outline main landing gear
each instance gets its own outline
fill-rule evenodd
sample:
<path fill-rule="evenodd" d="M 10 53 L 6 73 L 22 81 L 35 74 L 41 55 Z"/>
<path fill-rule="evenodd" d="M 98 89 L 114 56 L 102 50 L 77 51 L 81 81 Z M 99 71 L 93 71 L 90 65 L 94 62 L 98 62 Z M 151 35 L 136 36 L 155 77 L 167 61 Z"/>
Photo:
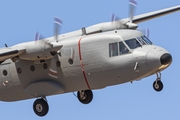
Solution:
<path fill-rule="evenodd" d="M 45 116 L 48 112 L 49 110 L 49 106 L 45 97 L 42 97 L 34 101 L 33 108 L 34 111 L 36 115 L 40 116 L 41 117 Z M 91 90 L 82 90 L 77 92 L 77 97 L 80 102 L 84 104 L 87 104 L 91 102 L 93 98 L 93 94 Z"/>
<path fill-rule="evenodd" d="M 33 105 L 33 109 L 36 114 L 36 115 L 41 116 L 41 117 L 46 115 L 48 113 L 49 109 L 49 107 L 46 99 L 45 98 L 41 98 L 36 100 L 35 101 Z"/>
<path fill-rule="evenodd" d="M 156 81 L 154 81 L 153 86 L 154 90 L 158 92 L 160 92 L 163 88 L 163 83 L 161 81 L 161 73 L 156 73 L 157 77 Z"/>
<path fill-rule="evenodd" d="M 77 92 L 77 97 L 80 102 L 84 104 L 87 104 L 91 102 L 93 98 L 93 94 L 91 90 L 82 90 Z"/>

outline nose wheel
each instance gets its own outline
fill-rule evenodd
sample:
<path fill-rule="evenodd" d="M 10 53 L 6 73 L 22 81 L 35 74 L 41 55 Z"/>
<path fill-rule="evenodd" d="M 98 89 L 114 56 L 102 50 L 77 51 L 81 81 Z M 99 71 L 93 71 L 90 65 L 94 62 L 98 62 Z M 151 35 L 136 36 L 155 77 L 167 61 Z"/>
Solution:
<path fill-rule="evenodd" d="M 78 99 L 81 103 L 86 104 L 90 103 L 91 102 L 93 98 L 93 94 L 91 90 L 81 90 L 83 91 L 78 91 L 77 94 Z"/>
<path fill-rule="evenodd" d="M 155 91 L 160 92 L 163 88 L 163 84 L 161 80 L 161 73 L 156 73 L 157 77 L 156 81 L 154 81 L 153 86 L 153 87 Z"/>
<path fill-rule="evenodd" d="M 36 114 L 36 115 L 41 116 L 41 117 L 46 115 L 48 113 L 49 109 L 49 107 L 47 101 L 44 99 L 43 98 L 35 100 L 34 104 L 33 105 L 33 109 Z"/>

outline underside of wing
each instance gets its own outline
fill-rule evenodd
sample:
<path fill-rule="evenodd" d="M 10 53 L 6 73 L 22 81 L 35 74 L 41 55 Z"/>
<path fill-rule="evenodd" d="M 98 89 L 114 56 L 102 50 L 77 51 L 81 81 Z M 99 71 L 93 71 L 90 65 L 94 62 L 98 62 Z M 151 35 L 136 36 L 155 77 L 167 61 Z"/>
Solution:
<path fill-rule="evenodd" d="M 19 49 L 7 48 L 3 48 L 1 49 L 0 50 L 0 63 L 10 58 L 16 57 L 17 56 L 21 54 L 25 51 L 25 49 L 21 49 L 17 50 Z"/>

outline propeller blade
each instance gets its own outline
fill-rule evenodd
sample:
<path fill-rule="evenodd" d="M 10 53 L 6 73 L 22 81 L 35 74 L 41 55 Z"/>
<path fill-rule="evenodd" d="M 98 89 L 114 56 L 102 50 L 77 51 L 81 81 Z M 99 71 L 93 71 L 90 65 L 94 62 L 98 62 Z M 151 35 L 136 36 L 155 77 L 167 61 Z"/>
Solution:
<path fill-rule="evenodd" d="M 71 58 L 73 61 L 75 56 L 75 52 L 74 48 L 71 47 Z"/>
<path fill-rule="evenodd" d="M 113 13 L 111 19 L 112 22 L 116 21 L 120 21 L 120 19 L 117 15 Z"/>
<path fill-rule="evenodd" d="M 139 29 L 139 31 L 141 31 L 148 39 L 149 37 L 150 32 L 148 28 L 143 28 L 145 29 Z"/>
<path fill-rule="evenodd" d="M 112 25 L 117 27 L 115 28 L 118 29 L 123 26 L 123 23 L 117 15 L 113 14 L 112 13 L 111 19 Z"/>
<path fill-rule="evenodd" d="M 112 22 L 115 21 L 115 14 L 113 12 L 111 19 Z"/>
<path fill-rule="evenodd" d="M 40 32 L 36 32 L 35 35 L 35 40 L 36 44 L 40 45 L 44 45 L 45 47 L 46 43 L 43 39 L 42 41 L 43 37 L 38 33 Z"/>
<path fill-rule="evenodd" d="M 35 41 L 36 41 L 40 39 L 40 34 L 37 32 L 36 31 L 35 37 Z"/>
<path fill-rule="evenodd" d="M 62 21 L 62 20 L 56 17 L 54 19 L 54 25 L 55 29 L 54 27 L 54 33 L 56 42 L 58 42 L 58 35 L 63 22 Z"/>
<path fill-rule="evenodd" d="M 41 40 L 45 38 L 46 37 L 42 36 L 39 32 L 36 32 L 35 35 L 35 41 Z"/>
<path fill-rule="evenodd" d="M 137 5 L 137 2 L 134 0 L 130 0 L 129 3 L 129 17 L 131 24 L 133 22 L 133 18 L 135 13 L 135 9 Z"/>
<path fill-rule="evenodd" d="M 75 52 L 74 48 L 71 48 L 70 59 L 69 57 L 68 63 L 71 65 L 73 65 L 74 62 Z"/>
<path fill-rule="evenodd" d="M 118 17 L 114 14 L 113 13 L 111 19 L 113 27 L 117 29 L 137 29 L 138 27 L 138 25 L 133 23 L 133 19 L 135 11 L 136 5 L 137 7 L 137 2 L 134 0 L 129 0 L 129 21 L 126 22 L 120 19 L 118 18 L 120 17 Z"/>
<path fill-rule="evenodd" d="M 145 34 L 149 39 L 150 32 L 148 28 L 146 28 L 145 30 Z"/>
<path fill-rule="evenodd" d="M 53 57 L 50 62 L 49 72 L 49 76 L 53 77 L 54 78 L 58 78 L 58 74 L 56 64 L 56 57 Z"/>

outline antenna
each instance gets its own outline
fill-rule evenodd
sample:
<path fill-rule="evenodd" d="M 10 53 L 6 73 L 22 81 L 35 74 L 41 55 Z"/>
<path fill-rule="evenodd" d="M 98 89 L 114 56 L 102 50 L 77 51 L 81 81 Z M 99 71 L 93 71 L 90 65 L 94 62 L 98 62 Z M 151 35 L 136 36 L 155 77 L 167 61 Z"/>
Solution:
<path fill-rule="evenodd" d="M 5 45 L 6 49 L 8 46 L 6 43 Z"/>
<path fill-rule="evenodd" d="M 82 29 L 82 36 L 85 35 L 87 35 L 86 30 L 86 28 L 84 26 Z"/>

